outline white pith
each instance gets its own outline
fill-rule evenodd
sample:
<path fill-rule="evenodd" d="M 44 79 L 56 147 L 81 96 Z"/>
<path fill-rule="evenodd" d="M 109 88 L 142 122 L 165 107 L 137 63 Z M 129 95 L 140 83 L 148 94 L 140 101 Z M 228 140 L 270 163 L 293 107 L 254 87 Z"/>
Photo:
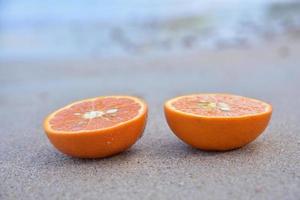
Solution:
<path fill-rule="evenodd" d="M 106 113 L 102 111 L 89 111 L 85 113 L 84 112 L 83 118 L 86 119 L 93 119 L 99 117 L 101 117 Z"/>
<path fill-rule="evenodd" d="M 85 119 L 93 119 L 99 117 L 101 117 L 106 114 L 113 114 L 117 112 L 119 110 L 114 108 L 112 109 L 110 109 L 105 111 L 97 110 L 89 111 L 85 113 L 84 113 L 82 117 Z"/>

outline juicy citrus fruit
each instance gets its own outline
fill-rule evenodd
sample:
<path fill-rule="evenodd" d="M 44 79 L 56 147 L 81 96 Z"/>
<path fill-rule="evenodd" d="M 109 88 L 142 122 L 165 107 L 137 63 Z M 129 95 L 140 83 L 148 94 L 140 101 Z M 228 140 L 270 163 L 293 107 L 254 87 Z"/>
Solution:
<path fill-rule="evenodd" d="M 164 108 L 167 121 L 172 131 L 182 140 L 191 146 L 205 150 L 228 150 L 241 147 L 251 142 L 261 134 L 267 126 L 272 113 L 272 107 L 267 103 L 254 99 L 228 94 L 196 94 L 194 95 L 190 95 L 178 97 L 170 100 L 166 102 Z"/>
<path fill-rule="evenodd" d="M 54 112 L 47 117 L 44 122 L 44 128 L 47 135 L 51 142 L 57 149 L 66 154 L 77 157 L 88 158 L 106 157 L 123 151 L 127 149 L 135 143 L 140 138 L 145 127 L 147 115 L 147 105 L 141 100 L 135 97 L 123 96 L 107 96 L 105 97 L 100 97 L 79 101 L 66 106 Z"/>

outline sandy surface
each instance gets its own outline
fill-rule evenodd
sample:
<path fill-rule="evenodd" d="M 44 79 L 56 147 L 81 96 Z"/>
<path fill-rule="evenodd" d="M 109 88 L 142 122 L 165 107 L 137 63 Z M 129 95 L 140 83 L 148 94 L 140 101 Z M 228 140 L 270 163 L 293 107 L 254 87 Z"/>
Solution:
<path fill-rule="evenodd" d="M 100 59 L 91 61 L 49 62 L 1 62 L 0 69 L 0 199 L 200 199 L 300 199 L 300 128 L 299 124 L 300 114 L 299 104 L 300 100 L 300 66 L 300 40 L 283 39 L 276 41 L 270 41 L 260 47 L 250 47 L 246 49 L 194 52 L 178 55 L 143 58 Z M 127 94 L 136 95 L 146 99 L 150 107 L 149 118 L 144 137 L 125 153 L 107 159 L 87 160 L 71 158 L 56 151 L 48 141 L 42 129 L 42 119 L 50 112 L 70 102 L 84 98 L 110 94 Z M 222 153 L 202 151 L 190 148 L 177 139 L 168 128 L 163 116 L 162 107 L 164 101 L 173 96 L 198 92 L 229 92 L 261 99 L 274 104 L 274 114 L 269 127 L 256 141 L 240 149 Z"/>

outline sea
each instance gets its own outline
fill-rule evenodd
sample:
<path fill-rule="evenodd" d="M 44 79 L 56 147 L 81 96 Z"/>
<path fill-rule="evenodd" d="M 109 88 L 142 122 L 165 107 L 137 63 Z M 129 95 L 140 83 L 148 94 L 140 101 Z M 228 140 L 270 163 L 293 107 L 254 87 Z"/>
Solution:
<path fill-rule="evenodd" d="M 219 50 L 230 48 L 246 48 L 259 44 L 265 40 L 271 40 L 279 35 L 290 33 L 296 37 L 300 36 L 300 1 L 274 0 L 211 0 L 207 1 L 191 0 L 92 0 L 81 1 L 77 0 L 72 1 L 38 0 L 0 0 L 0 60 L 30 60 L 88 58 L 96 58 L 122 56 L 137 56 L 158 55 L 184 51 Z"/>

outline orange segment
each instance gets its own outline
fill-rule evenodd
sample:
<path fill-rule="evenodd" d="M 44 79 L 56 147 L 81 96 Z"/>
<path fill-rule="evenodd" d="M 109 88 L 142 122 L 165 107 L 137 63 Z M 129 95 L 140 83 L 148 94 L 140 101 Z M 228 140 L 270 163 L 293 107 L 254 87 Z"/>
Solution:
<path fill-rule="evenodd" d="M 147 110 L 146 104 L 138 98 L 126 96 L 111 96 L 107 97 L 99 97 L 76 102 L 66 106 L 52 113 L 45 119 L 44 128 L 47 135 L 54 146 L 61 151 L 69 155 L 80 157 L 88 157 L 92 158 L 97 157 L 105 157 L 125 150 L 135 143 L 142 133 L 146 124 Z"/>
<path fill-rule="evenodd" d="M 178 97 L 170 100 L 165 103 L 165 113 L 168 124 L 176 136 L 177 136 L 186 143 L 198 148 L 206 150 L 227 150 L 241 147 L 252 141 L 262 133 L 267 126 L 271 116 L 272 110 L 271 105 L 255 99 L 235 95 L 225 94 L 196 94 L 194 95 L 190 95 Z"/>

